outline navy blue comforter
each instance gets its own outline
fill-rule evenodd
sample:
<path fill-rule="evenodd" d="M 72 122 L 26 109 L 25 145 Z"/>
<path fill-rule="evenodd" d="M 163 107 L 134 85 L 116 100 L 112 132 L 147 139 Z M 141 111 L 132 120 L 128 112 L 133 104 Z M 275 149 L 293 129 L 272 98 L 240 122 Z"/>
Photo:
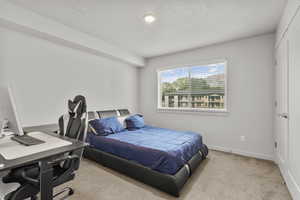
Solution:
<path fill-rule="evenodd" d="M 113 134 L 106 136 L 97 136 L 91 133 L 88 134 L 87 141 L 91 146 L 105 152 L 110 153 L 128 160 L 134 161 L 142 165 L 163 173 L 174 174 L 198 152 L 202 146 L 202 138 L 200 134 L 189 132 L 177 131 L 166 129 L 147 126 L 138 130 L 130 131 L 126 130 L 119 133 Z"/>

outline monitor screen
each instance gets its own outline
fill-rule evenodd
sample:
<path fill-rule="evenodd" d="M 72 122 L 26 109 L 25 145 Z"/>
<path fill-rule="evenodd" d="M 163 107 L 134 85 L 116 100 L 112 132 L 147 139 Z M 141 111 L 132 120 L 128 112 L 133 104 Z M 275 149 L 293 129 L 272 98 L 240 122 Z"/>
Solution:
<path fill-rule="evenodd" d="M 22 135 L 24 134 L 19 118 L 12 90 L 10 86 L 0 85 L 0 121 L 2 125 L 2 121 L 6 119 L 9 121 L 8 125 L 10 130 L 16 134 L 18 135 Z"/>

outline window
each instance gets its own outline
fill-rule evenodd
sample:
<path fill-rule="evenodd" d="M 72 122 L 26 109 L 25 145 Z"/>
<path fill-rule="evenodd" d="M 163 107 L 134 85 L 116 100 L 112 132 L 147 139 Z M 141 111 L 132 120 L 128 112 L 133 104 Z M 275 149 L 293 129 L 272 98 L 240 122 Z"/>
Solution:
<path fill-rule="evenodd" d="M 226 62 L 216 62 L 218 63 L 203 65 L 196 65 L 185 67 L 175 68 L 158 71 L 158 109 L 175 110 L 200 111 L 218 111 L 223 112 L 227 110 L 226 99 Z"/>

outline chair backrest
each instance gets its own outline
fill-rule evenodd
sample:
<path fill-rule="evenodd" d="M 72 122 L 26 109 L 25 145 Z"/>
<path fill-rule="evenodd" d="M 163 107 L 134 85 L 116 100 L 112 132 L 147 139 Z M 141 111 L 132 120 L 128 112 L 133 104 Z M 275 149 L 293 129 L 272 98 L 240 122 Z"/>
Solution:
<path fill-rule="evenodd" d="M 85 97 L 81 95 L 79 95 L 75 97 L 73 101 L 71 100 L 68 101 L 68 113 L 67 113 L 63 115 L 59 118 L 59 134 L 68 137 L 82 141 L 85 141 L 87 129 L 87 123 L 88 119 L 87 112 L 87 106 Z"/>

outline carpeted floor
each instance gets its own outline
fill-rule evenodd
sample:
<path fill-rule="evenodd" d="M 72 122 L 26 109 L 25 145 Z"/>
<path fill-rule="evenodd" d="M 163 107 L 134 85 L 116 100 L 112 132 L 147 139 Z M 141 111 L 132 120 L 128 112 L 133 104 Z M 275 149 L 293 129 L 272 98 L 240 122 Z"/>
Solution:
<path fill-rule="evenodd" d="M 292 199 L 284 183 L 277 166 L 271 162 L 214 151 L 210 151 L 209 157 L 205 160 L 192 177 L 186 184 L 181 193 L 180 198 L 175 198 L 169 195 L 151 187 L 141 183 L 91 161 L 83 160 L 81 167 L 75 181 L 70 184 L 75 190 L 75 194 L 69 200 L 163 200 L 167 199 L 190 200 L 288 200 Z"/>

